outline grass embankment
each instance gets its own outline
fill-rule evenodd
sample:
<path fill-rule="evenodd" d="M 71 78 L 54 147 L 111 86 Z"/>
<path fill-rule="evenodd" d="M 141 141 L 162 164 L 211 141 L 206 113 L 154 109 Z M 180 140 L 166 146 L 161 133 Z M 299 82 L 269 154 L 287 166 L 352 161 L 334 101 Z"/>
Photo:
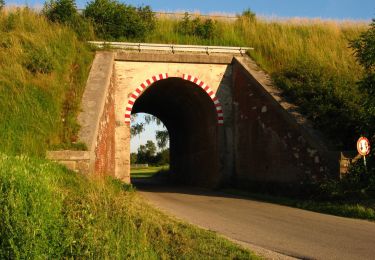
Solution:
<path fill-rule="evenodd" d="M 168 165 L 164 166 L 152 166 L 141 168 L 132 168 L 131 171 L 131 177 L 143 178 L 144 177 L 151 177 L 157 173 L 161 171 L 166 171 L 170 168 L 169 167 Z"/>
<path fill-rule="evenodd" d="M 76 118 L 79 108 L 80 101 L 87 77 L 93 54 L 85 43 L 78 41 L 74 32 L 66 27 L 49 23 L 44 17 L 26 9 L 17 9 L 0 13 L 0 144 L 0 151 L 10 154 L 18 154 L 43 155 L 46 150 L 57 146 L 64 147 L 73 147 L 78 129 Z"/>
<path fill-rule="evenodd" d="M 56 164 L 39 159 L 31 159 L 25 156 L 15 157 L 0 154 L 0 259 L 23 259 L 46 258 L 58 259 L 62 258 L 131 259 L 243 259 L 255 258 L 252 254 L 215 234 L 175 220 L 152 208 L 138 197 L 136 193 L 126 190 L 126 186 L 115 180 L 89 179 L 81 175 L 71 172 Z"/>
<path fill-rule="evenodd" d="M 326 134 L 337 149 L 346 149 L 353 150 L 359 133 L 360 118 L 364 117 L 366 112 L 361 101 L 363 93 L 359 92 L 356 82 L 362 77 L 363 72 L 353 56 L 353 50 L 349 48 L 349 41 L 358 37 L 360 33 L 369 28 L 363 23 L 300 19 L 281 21 L 270 21 L 259 19 L 255 21 L 244 19 L 233 21 L 217 20 L 214 37 L 207 39 L 179 33 L 177 29 L 178 19 L 159 18 L 155 31 L 147 36 L 146 42 L 165 43 L 223 45 L 244 46 L 254 47 L 254 51 L 249 51 L 250 56 L 265 70 L 270 73 L 277 86 L 285 91 L 286 96 L 293 102 L 300 106 L 302 112 L 315 123 L 316 127 Z"/>

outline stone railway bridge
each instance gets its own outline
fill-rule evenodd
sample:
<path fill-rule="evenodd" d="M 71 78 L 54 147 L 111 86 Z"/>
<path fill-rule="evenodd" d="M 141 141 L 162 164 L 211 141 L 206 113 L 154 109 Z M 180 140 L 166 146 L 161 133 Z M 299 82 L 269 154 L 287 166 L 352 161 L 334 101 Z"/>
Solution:
<path fill-rule="evenodd" d="M 297 184 L 307 179 L 319 178 L 325 172 L 339 176 L 339 153 L 329 149 L 318 132 L 313 129 L 308 121 L 296 111 L 296 107 L 289 103 L 283 98 L 282 93 L 273 86 L 269 77 L 246 55 L 229 54 L 147 51 L 118 50 L 110 52 L 97 52 L 91 69 L 82 101 L 82 111 L 78 118 L 81 128 L 78 140 L 87 144 L 87 151 L 49 151 L 47 157 L 65 164 L 69 168 L 86 173 L 111 175 L 126 182 L 130 182 L 130 118 L 133 113 L 144 112 L 158 117 L 168 129 L 170 136 L 171 171 L 182 183 L 211 187 L 229 183 L 244 185 L 251 183 Z"/>

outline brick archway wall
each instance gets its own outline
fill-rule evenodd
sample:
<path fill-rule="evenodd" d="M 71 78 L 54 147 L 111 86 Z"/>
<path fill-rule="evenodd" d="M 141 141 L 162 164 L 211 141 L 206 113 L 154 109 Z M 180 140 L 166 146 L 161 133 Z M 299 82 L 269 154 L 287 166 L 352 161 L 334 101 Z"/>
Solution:
<path fill-rule="evenodd" d="M 184 80 L 189 81 L 193 83 L 198 87 L 205 91 L 212 101 L 215 107 L 217 116 L 217 121 L 218 125 L 223 125 L 224 121 L 223 112 L 222 107 L 219 100 L 216 96 L 213 90 L 205 83 L 198 78 L 194 76 L 187 74 L 182 74 L 182 76 L 176 76 Z M 163 73 L 151 77 L 139 85 L 135 91 L 130 95 L 128 103 L 126 107 L 125 118 L 125 123 L 129 124 L 130 122 L 132 109 L 137 98 L 149 87 L 154 83 L 158 81 L 166 79 L 169 77 L 167 73 Z"/>

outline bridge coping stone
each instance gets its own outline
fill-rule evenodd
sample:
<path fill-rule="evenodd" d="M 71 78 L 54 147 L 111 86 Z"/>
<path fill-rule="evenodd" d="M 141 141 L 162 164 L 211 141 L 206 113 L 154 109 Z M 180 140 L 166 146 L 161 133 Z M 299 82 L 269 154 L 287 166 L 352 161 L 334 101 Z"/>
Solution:
<path fill-rule="evenodd" d="M 78 121 L 81 126 L 79 133 L 79 140 L 85 143 L 90 151 L 93 152 L 95 148 L 101 115 L 102 115 L 112 75 L 114 58 L 114 52 L 97 52 L 88 78 L 82 101 L 82 111 L 78 116 Z"/>
<path fill-rule="evenodd" d="M 238 54 L 218 54 L 196 53 L 178 53 L 172 54 L 169 52 L 158 52 L 154 51 L 150 52 L 123 51 L 117 51 L 115 58 L 115 60 L 122 61 L 127 61 L 150 62 L 157 62 L 180 63 L 187 63 L 210 64 L 231 64 L 233 57 L 242 55 Z"/>

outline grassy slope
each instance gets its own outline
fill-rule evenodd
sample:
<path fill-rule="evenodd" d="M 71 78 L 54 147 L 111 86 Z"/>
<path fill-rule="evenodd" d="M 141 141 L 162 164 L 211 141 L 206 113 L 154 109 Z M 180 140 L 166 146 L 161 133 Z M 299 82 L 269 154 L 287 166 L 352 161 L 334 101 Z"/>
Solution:
<path fill-rule="evenodd" d="M 160 171 L 167 171 L 169 168 L 168 164 L 164 166 L 150 166 L 146 168 L 132 168 L 131 171 L 131 176 L 134 177 L 151 177 L 155 174 Z"/>
<path fill-rule="evenodd" d="M 312 61 L 335 70 L 339 73 L 346 74 L 356 79 L 360 76 L 361 72 L 360 66 L 356 64 L 355 60 L 352 55 L 352 51 L 348 47 L 348 40 L 354 39 L 368 27 L 364 23 L 345 22 L 302 19 L 298 20 L 274 21 L 274 22 L 262 20 L 255 22 L 250 22 L 246 20 L 230 21 L 217 21 L 217 32 L 216 37 L 208 40 L 193 36 L 184 36 L 177 33 L 175 29 L 179 20 L 161 18 L 157 22 L 156 30 L 147 37 L 146 41 L 162 43 L 199 44 L 235 46 L 247 46 L 256 48 L 250 53 L 262 67 L 270 73 L 273 73 L 291 65 L 300 64 L 302 60 Z"/>
<path fill-rule="evenodd" d="M 13 157 L 0 154 L 0 224 L 0 259 L 19 258 L 23 259 L 46 258 L 58 259 L 66 257 L 108 259 L 177 259 L 248 259 L 255 258 L 252 254 L 215 234 L 172 219 L 149 206 L 132 191 L 125 191 L 125 187 L 120 182 L 112 180 L 88 179 L 81 175 L 68 171 L 61 166 L 42 160 L 29 158 L 25 156 Z"/>
<path fill-rule="evenodd" d="M 52 25 L 40 16 L 30 11 L 24 9 L 0 14 L 0 134 L 0 151 L 15 154 L 23 153 L 35 155 L 43 155 L 48 146 L 52 146 L 63 143 L 68 144 L 75 140 L 75 135 L 78 129 L 75 118 L 78 112 L 80 99 L 87 77 L 89 68 L 93 55 L 83 43 L 79 42 L 72 31 L 62 26 Z"/>
<path fill-rule="evenodd" d="M 368 27 L 364 23 L 326 21 L 316 20 L 290 20 L 282 22 L 273 22 L 261 20 L 250 22 L 244 19 L 236 21 L 217 21 L 217 36 L 209 40 L 193 36 L 184 36 L 176 32 L 177 20 L 161 18 L 158 22 L 155 32 L 149 35 L 145 41 L 161 43 L 198 44 L 244 46 L 255 47 L 255 50 L 248 52 L 261 67 L 271 74 L 277 85 L 285 91 L 290 99 L 301 107 L 303 113 L 315 122 L 316 126 L 332 139 L 335 148 L 352 150 L 360 130 L 355 127 L 359 123 L 359 119 L 365 112 L 361 106 L 361 100 L 362 94 L 358 91 L 356 82 L 362 75 L 362 70 L 353 57 L 353 52 L 349 47 L 349 41 L 354 39 Z M 336 119 L 332 123 L 332 118 Z"/>

